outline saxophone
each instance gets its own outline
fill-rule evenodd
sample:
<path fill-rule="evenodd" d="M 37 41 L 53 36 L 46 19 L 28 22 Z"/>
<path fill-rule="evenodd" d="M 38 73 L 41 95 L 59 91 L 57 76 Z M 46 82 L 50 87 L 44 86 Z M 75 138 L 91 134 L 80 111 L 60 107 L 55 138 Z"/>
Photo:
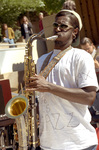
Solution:
<path fill-rule="evenodd" d="M 35 95 L 35 91 L 31 92 L 24 90 L 24 94 L 25 96 L 20 95 L 13 98 L 8 102 L 5 108 L 5 114 L 10 118 L 14 118 L 16 121 L 18 132 L 18 138 L 19 146 L 19 150 L 38 150 L 40 149 L 39 146 L 38 129 L 37 124 L 37 111 L 36 107 L 37 105 Z M 35 63 L 32 57 L 32 42 L 36 39 L 41 39 L 45 41 L 48 40 L 54 40 L 59 36 L 53 36 L 46 38 L 44 38 L 40 37 L 44 34 L 43 30 L 37 34 L 31 36 L 28 41 L 26 45 L 24 60 L 24 74 L 25 88 L 26 90 L 26 85 L 28 85 L 30 81 L 29 82 L 29 78 L 33 76 L 35 73 Z"/>
<path fill-rule="evenodd" d="M 27 120 L 26 118 L 27 122 L 26 122 L 28 137 L 28 149 L 31 150 L 35 150 L 39 148 L 39 141 L 37 131 L 37 115 L 36 102 L 35 91 L 31 92 L 29 92 L 25 91 L 25 97 L 29 100 L 29 104 L 27 112 Z M 27 43 L 25 52 L 24 61 L 24 75 L 25 87 L 27 86 L 30 81 L 29 82 L 29 78 L 33 76 L 35 73 L 35 63 L 32 57 L 32 42 L 36 39 L 41 38 L 41 36 L 45 33 L 42 31 L 40 32 L 36 35 L 32 35 L 29 39 Z"/>

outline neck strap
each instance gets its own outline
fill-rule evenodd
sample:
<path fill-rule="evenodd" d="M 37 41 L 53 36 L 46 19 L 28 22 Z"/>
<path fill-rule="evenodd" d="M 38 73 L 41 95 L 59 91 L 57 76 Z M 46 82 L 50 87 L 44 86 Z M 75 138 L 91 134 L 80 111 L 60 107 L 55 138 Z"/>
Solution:
<path fill-rule="evenodd" d="M 48 63 L 48 62 L 52 55 L 52 53 L 48 55 L 48 56 L 45 60 L 41 68 L 40 76 L 41 74 L 44 78 L 48 78 L 47 77 L 51 71 L 54 67 L 65 54 L 65 53 L 73 47 L 70 46 L 64 50 L 60 52 L 53 58 L 49 64 Z M 47 64 L 48 64 L 48 65 L 47 66 Z M 44 69 L 43 70 L 43 68 L 44 68 Z"/>

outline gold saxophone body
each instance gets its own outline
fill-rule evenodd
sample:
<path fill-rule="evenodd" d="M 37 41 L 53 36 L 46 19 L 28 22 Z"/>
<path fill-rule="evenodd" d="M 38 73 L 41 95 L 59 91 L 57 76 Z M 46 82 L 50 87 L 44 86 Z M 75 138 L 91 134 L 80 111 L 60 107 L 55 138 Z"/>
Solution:
<path fill-rule="evenodd" d="M 39 146 L 38 129 L 37 124 L 37 113 L 36 104 L 35 91 L 32 92 L 26 91 L 26 85 L 30 82 L 29 79 L 31 77 L 35 74 L 35 63 L 32 57 L 32 44 L 33 40 L 37 39 L 41 39 L 40 38 L 46 41 L 47 40 L 54 40 L 58 37 L 57 36 L 53 36 L 48 38 L 45 38 L 47 39 L 40 37 L 45 33 L 42 31 L 37 34 L 31 36 L 28 41 L 26 45 L 24 60 L 24 75 L 25 87 L 24 96 L 22 95 L 17 96 L 11 99 L 7 104 L 5 108 L 5 114 L 10 118 L 12 118 L 16 120 L 16 123 L 18 132 L 18 136 L 19 150 L 38 150 L 40 149 Z"/>
<path fill-rule="evenodd" d="M 25 91 L 25 96 L 29 101 L 29 105 L 27 110 L 27 114 L 26 118 L 27 117 L 26 121 L 28 122 L 26 122 L 28 137 L 28 149 L 30 150 L 34 150 L 38 149 L 39 143 L 39 141 L 37 129 L 37 111 L 36 104 L 35 91 L 31 92 L 29 92 Z M 25 52 L 24 65 L 24 74 L 25 88 L 26 86 L 30 81 L 29 80 L 30 76 L 31 78 L 35 73 L 35 63 L 32 56 L 32 42 L 36 39 L 41 38 L 41 36 L 45 33 L 42 31 L 40 32 L 36 35 L 32 35 L 29 39 L 27 43 Z"/>

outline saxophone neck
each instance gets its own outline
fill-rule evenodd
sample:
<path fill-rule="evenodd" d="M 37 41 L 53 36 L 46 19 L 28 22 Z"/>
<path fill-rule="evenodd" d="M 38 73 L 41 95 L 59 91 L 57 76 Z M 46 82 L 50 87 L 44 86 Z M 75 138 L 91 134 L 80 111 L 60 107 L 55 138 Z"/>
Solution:
<path fill-rule="evenodd" d="M 41 37 L 44 35 L 44 30 L 42 30 L 37 34 L 33 34 L 29 39 L 27 44 L 29 48 L 30 45 L 31 47 L 31 43 L 36 39 L 41 39 L 45 41 L 52 40 L 50 41 L 55 41 L 58 37 L 58 35 L 54 35 L 46 38 Z"/>

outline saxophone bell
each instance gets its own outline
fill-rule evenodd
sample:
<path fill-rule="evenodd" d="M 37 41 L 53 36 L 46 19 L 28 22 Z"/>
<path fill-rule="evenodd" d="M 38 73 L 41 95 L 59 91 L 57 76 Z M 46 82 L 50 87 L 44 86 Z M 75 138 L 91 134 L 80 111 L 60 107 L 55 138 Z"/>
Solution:
<path fill-rule="evenodd" d="M 26 110 L 27 112 L 28 104 L 28 100 L 25 96 L 19 95 L 21 96 L 12 97 L 14 98 L 10 99 L 6 105 L 5 109 L 5 113 L 8 117 L 9 118 L 13 118 L 14 119 L 19 117 L 24 114 L 25 114 Z"/>
<path fill-rule="evenodd" d="M 20 96 L 12 97 L 14 98 L 10 99 L 6 105 L 5 110 L 5 114 L 6 114 L 8 118 L 12 118 L 15 119 L 18 131 L 18 136 L 19 150 L 27 150 L 28 145 L 27 140 L 26 125 L 24 115 L 27 111 L 28 107 L 28 100 L 25 96 L 21 95 Z"/>

